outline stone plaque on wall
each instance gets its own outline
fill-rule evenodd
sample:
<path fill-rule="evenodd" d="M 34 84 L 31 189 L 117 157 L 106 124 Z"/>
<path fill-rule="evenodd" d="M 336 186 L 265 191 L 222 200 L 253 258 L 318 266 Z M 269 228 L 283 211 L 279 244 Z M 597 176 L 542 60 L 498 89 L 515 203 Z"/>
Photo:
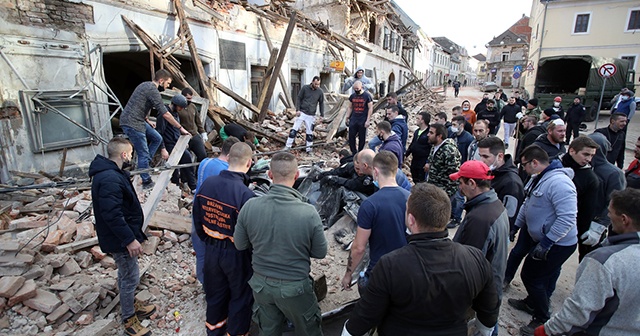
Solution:
<path fill-rule="evenodd" d="M 246 70 L 246 52 L 245 43 L 238 42 L 229 40 L 219 39 L 220 59 L 220 68 L 223 69 L 242 70 Z"/>

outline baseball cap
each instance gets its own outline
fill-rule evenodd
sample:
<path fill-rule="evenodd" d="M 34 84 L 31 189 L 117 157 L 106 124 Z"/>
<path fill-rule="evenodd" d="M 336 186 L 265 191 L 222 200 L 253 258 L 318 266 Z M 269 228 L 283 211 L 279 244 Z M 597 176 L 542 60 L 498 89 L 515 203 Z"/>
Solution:
<path fill-rule="evenodd" d="M 494 176 L 490 175 L 490 170 L 487 165 L 480 161 L 471 160 L 466 162 L 462 164 L 458 172 L 449 175 L 450 179 L 457 180 L 461 177 L 477 179 L 490 180 L 494 178 Z"/>
<path fill-rule="evenodd" d="M 559 96 L 557 96 L 554 98 L 554 102 L 561 102 L 562 100 L 563 99 Z"/>
<path fill-rule="evenodd" d="M 181 94 L 177 94 L 172 97 L 171 102 L 173 105 L 178 106 L 183 108 L 187 107 L 188 103 L 186 97 Z"/>

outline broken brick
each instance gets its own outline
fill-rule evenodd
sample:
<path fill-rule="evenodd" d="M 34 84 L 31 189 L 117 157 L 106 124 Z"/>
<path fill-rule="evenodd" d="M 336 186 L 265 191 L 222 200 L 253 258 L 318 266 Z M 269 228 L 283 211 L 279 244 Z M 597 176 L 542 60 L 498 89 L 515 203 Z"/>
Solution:
<path fill-rule="evenodd" d="M 35 297 L 37 293 L 36 290 L 36 282 L 32 279 L 26 281 L 20 289 L 10 298 L 8 302 L 8 306 L 12 306 L 25 300 Z"/>
<path fill-rule="evenodd" d="M 106 257 L 100 261 L 100 264 L 105 268 L 109 268 L 116 269 L 116 265 L 115 261 L 112 257 L 108 256 Z"/>
<path fill-rule="evenodd" d="M 46 255 L 44 259 L 45 263 L 49 264 L 50 265 L 54 268 L 58 268 L 63 266 L 67 261 L 70 257 L 68 254 L 64 253 L 59 253 L 61 254 L 50 254 Z"/>
<path fill-rule="evenodd" d="M 76 225 L 76 234 L 75 241 L 80 241 L 88 239 L 94 236 L 95 236 L 95 231 L 94 226 L 92 223 L 88 222 L 82 222 Z"/>
<path fill-rule="evenodd" d="M 172 231 L 168 230 L 164 230 L 163 237 L 165 240 L 173 242 L 178 242 L 178 238 L 176 234 Z"/>
<path fill-rule="evenodd" d="M 81 325 L 88 325 L 92 323 L 93 321 L 93 314 L 91 313 L 84 313 L 76 320 L 76 324 Z"/>
<path fill-rule="evenodd" d="M 75 257 L 74 257 L 78 264 L 81 268 L 86 268 L 90 266 L 92 262 L 92 256 L 89 252 L 83 251 L 79 251 L 81 252 L 76 253 Z"/>
<path fill-rule="evenodd" d="M 71 311 L 74 313 L 78 313 L 78 312 L 82 311 L 83 307 L 76 299 L 72 293 L 68 292 L 64 292 L 60 294 L 60 296 L 63 302 L 69 306 Z"/>
<path fill-rule="evenodd" d="M 38 289 L 36 296 L 23 302 L 24 305 L 31 308 L 42 312 L 48 314 L 54 311 L 61 303 L 60 299 L 54 294 L 50 292 L 43 290 Z"/>
<path fill-rule="evenodd" d="M 94 246 L 90 249 L 90 252 L 97 261 L 99 261 L 106 257 L 107 255 L 104 253 L 102 251 L 98 245 Z"/>
<path fill-rule="evenodd" d="M 56 284 L 51 285 L 49 288 L 51 290 L 64 291 L 71 287 L 75 281 L 74 279 L 66 279 L 62 280 Z"/>
<path fill-rule="evenodd" d="M 79 213 L 83 213 L 84 212 L 91 206 L 92 202 L 89 200 L 78 200 L 76 204 L 73 208 L 73 210 Z"/>
<path fill-rule="evenodd" d="M 56 321 L 70 310 L 70 307 L 66 304 L 64 303 L 59 306 L 52 312 L 48 315 L 46 316 L 46 320 L 50 322 L 54 322 Z"/>
<path fill-rule="evenodd" d="M 155 254 L 156 251 L 160 242 L 160 238 L 155 236 L 150 236 L 142 245 L 143 252 L 147 255 L 151 255 Z"/>
<path fill-rule="evenodd" d="M 63 276 L 67 276 L 75 274 L 81 272 L 81 269 L 77 262 L 73 258 L 69 258 L 65 264 L 57 270 L 59 274 Z"/>
<path fill-rule="evenodd" d="M 26 280 L 23 276 L 7 276 L 0 278 L 0 297 L 9 298 L 13 296 L 23 285 Z"/>

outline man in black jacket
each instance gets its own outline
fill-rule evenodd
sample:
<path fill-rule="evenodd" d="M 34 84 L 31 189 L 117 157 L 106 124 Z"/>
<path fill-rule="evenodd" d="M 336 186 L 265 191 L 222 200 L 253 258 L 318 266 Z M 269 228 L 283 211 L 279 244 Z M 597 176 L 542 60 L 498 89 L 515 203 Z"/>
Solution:
<path fill-rule="evenodd" d="M 383 256 L 375 266 L 369 282 L 344 327 L 342 335 L 363 335 L 376 325 L 379 336 L 398 335 L 467 335 L 466 312 L 471 308 L 478 314 L 474 325 L 482 335 L 490 335 L 498 319 L 499 303 L 491 266 L 479 249 L 453 242 L 447 238 L 448 234 L 446 227 L 451 211 L 450 200 L 445 192 L 432 184 L 420 183 L 414 187 L 407 203 L 406 225 L 410 231 L 409 244 Z"/>
<path fill-rule="evenodd" d="M 621 113 L 613 113 L 610 117 L 610 123 L 608 127 L 596 129 L 595 131 L 604 135 L 611 145 L 611 150 L 606 153 L 607 161 L 621 169 L 624 167 L 624 156 L 626 141 L 626 135 L 625 131 L 627 123 L 627 118 L 625 114 Z"/>
<path fill-rule="evenodd" d="M 365 173 L 359 168 L 362 160 L 358 160 L 358 156 L 366 156 L 359 153 L 353 156 L 353 161 L 333 170 L 319 174 L 320 182 L 322 184 L 329 183 L 338 186 L 343 186 L 348 190 L 359 192 L 367 196 L 372 195 L 376 189 L 372 176 Z"/>
<path fill-rule="evenodd" d="M 580 97 L 575 97 L 573 103 L 569 107 L 566 113 L 565 117 L 565 121 L 567 124 L 567 143 L 570 143 L 571 137 L 575 138 L 579 137 L 579 129 L 582 122 L 586 114 L 586 109 L 581 103 Z"/>
<path fill-rule="evenodd" d="M 579 136 L 570 143 L 568 155 L 564 155 L 562 159 L 563 166 L 572 169 L 575 175 L 572 180 L 576 186 L 577 196 L 577 204 L 578 208 L 577 217 L 578 238 L 588 231 L 596 213 L 598 198 L 600 191 L 600 181 L 590 165 L 591 161 L 599 147 L 597 143 L 589 137 L 583 136 Z M 593 250 L 590 245 L 578 244 L 579 258 L 580 262 L 586 254 Z M 594 224 L 600 227 L 600 224 Z"/>
<path fill-rule="evenodd" d="M 431 145 L 428 141 L 428 130 L 431 119 L 431 115 L 426 112 L 421 112 L 416 117 L 416 124 L 419 128 L 415 132 L 413 136 L 412 141 L 405 154 L 405 158 L 412 154 L 412 158 L 410 168 L 412 178 L 414 184 L 425 181 L 426 179 L 426 174 L 424 167 L 427 162 L 431 149 Z"/>
<path fill-rule="evenodd" d="M 112 255 L 116 263 L 118 271 L 118 284 L 120 295 L 121 314 L 126 334 L 131 335 L 151 335 L 150 331 L 140 325 L 139 318 L 145 318 L 153 314 L 156 309 L 153 305 L 145 306 L 134 300 L 134 294 L 139 282 L 138 256 L 143 253 L 141 243 L 147 239 L 142 230 L 144 220 L 141 206 L 130 179 L 129 173 L 122 170 L 123 165 L 131 162 L 133 148 L 130 142 L 124 138 L 115 137 L 107 145 L 108 158 L 98 154 L 90 165 L 89 176 L 93 179 L 91 188 L 97 236 L 101 250 Z"/>
<path fill-rule="evenodd" d="M 498 137 L 488 137 L 479 142 L 478 146 L 479 150 L 480 161 L 484 162 L 492 171 L 494 178 L 491 182 L 491 186 L 496 192 L 499 198 L 507 210 L 507 214 L 509 218 L 510 227 L 513 228 L 519 210 L 524 198 L 524 186 L 522 180 L 518 174 L 518 170 L 514 164 L 510 154 L 505 154 L 505 148 L 503 143 Z"/>
<path fill-rule="evenodd" d="M 558 159 L 562 154 L 567 153 L 564 145 L 564 141 L 566 133 L 566 127 L 564 122 L 560 119 L 555 119 L 548 123 L 546 128 L 547 130 L 546 134 L 542 134 L 538 137 L 534 143 L 544 150 L 548 155 L 550 160 Z"/>
<path fill-rule="evenodd" d="M 513 96 L 509 98 L 508 104 L 503 107 L 500 114 L 500 119 L 503 119 L 504 123 L 504 139 L 505 147 L 508 148 L 509 144 L 509 140 L 513 135 L 514 137 L 515 127 L 518 121 L 518 117 L 522 112 L 522 107 L 516 103 L 516 98 L 517 97 Z"/>
<path fill-rule="evenodd" d="M 500 123 L 501 116 L 500 111 L 496 106 L 496 101 L 493 99 L 489 99 L 486 104 L 486 108 L 478 112 L 477 113 L 477 120 L 481 120 L 483 119 L 489 121 L 489 133 L 493 135 L 497 133 Z"/>
<path fill-rule="evenodd" d="M 482 100 L 475 106 L 474 110 L 477 114 L 478 113 L 486 108 L 486 104 L 489 99 L 489 94 L 484 92 Z"/>

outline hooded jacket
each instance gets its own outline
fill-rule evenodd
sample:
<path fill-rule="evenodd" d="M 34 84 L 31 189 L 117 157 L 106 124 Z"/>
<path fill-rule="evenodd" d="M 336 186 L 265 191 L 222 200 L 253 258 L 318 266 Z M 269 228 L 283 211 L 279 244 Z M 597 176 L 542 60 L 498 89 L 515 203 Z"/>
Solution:
<path fill-rule="evenodd" d="M 526 198 L 521 208 L 516 221 L 516 226 L 520 228 L 526 227 L 531 238 L 536 242 L 540 242 L 545 236 L 557 245 L 566 246 L 577 244 L 577 228 L 576 224 L 577 210 L 577 194 L 575 186 L 572 180 L 574 173 L 570 168 L 563 168 L 560 160 L 554 160 L 543 172 L 530 180 L 526 187 Z"/>
<path fill-rule="evenodd" d="M 483 119 L 489 121 L 489 131 L 492 135 L 496 133 L 496 128 L 500 125 L 501 115 L 500 109 L 495 106 L 491 111 L 486 108 L 478 112 L 477 116 L 477 120 Z"/>
<path fill-rule="evenodd" d="M 546 129 L 541 125 L 537 125 L 526 131 L 522 139 L 518 142 L 518 146 L 515 153 L 514 162 L 518 165 L 520 162 L 520 153 L 527 147 L 533 144 L 536 140 L 541 134 L 546 134 Z"/>
<path fill-rule="evenodd" d="M 358 66 L 356 70 L 353 74 L 353 76 L 348 77 L 345 81 L 343 89 L 343 93 L 348 91 L 353 85 L 356 81 L 360 81 L 363 85 L 364 92 L 365 91 L 370 91 L 374 89 L 374 86 L 370 79 L 366 76 L 364 72 L 364 68 L 362 66 Z M 362 70 L 363 74 L 361 78 L 357 78 L 357 72 L 359 71 Z"/>
<path fill-rule="evenodd" d="M 600 181 L 590 165 L 581 166 L 569 155 L 565 155 L 562 159 L 563 166 L 567 168 L 571 168 L 575 173 L 573 180 L 577 193 L 577 218 L 578 236 L 589 230 L 590 224 L 594 217 L 598 206 L 597 202 L 600 189 Z"/>
<path fill-rule="evenodd" d="M 618 166 L 618 168 L 623 168 L 624 160 L 624 155 L 626 144 L 626 132 L 622 130 L 615 131 L 611 130 L 610 126 L 606 126 L 608 127 L 599 128 L 594 131 L 604 135 L 610 144 L 610 149 L 606 155 L 608 162 Z"/>
<path fill-rule="evenodd" d="M 486 109 L 486 104 L 489 99 L 490 98 L 483 98 L 475 107 L 473 110 L 476 111 L 477 114 L 482 111 Z"/>
<path fill-rule="evenodd" d="M 506 209 L 509 220 L 511 226 L 515 225 L 516 219 L 521 206 L 524 200 L 524 188 L 523 183 L 518 173 L 518 169 L 514 164 L 510 154 L 505 154 L 504 159 L 505 161 L 503 165 L 493 170 L 494 179 L 491 182 L 491 186 L 495 191 Z"/>
<path fill-rule="evenodd" d="M 456 134 L 454 138 L 459 152 L 461 153 L 461 163 L 467 162 L 468 158 L 468 149 L 471 144 L 475 139 L 470 133 L 464 130 L 459 134 Z"/>
<path fill-rule="evenodd" d="M 500 118 L 505 120 L 503 121 L 506 123 L 515 123 L 519 120 L 518 119 L 516 115 L 522 111 L 521 106 L 516 103 L 512 105 L 510 104 L 505 105 L 502 109 L 501 112 Z"/>
<path fill-rule="evenodd" d="M 406 120 L 403 116 L 398 116 L 398 117 L 390 121 L 392 129 L 393 132 L 397 134 L 400 138 L 401 144 L 402 144 L 403 152 L 404 154 L 404 148 L 406 148 L 406 144 L 408 136 L 408 132 L 409 132 Z"/>
<path fill-rule="evenodd" d="M 455 235 L 453 241 L 466 245 L 473 246 L 481 250 L 492 266 L 494 281 L 499 294 L 501 296 L 506 267 L 508 252 L 509 219 L 505 208 L 494 190 L 489 190 L 467 201 L 464 205 L 466 213 L 465 217 Z"/>
<path fill-rule="evenodd" d="M 604 153 L 609 151 L 611 146 L 605 136 L 600 133 L 593 133 L 588 136 L 596 142 L 600 147 L 597 149 L 596 154 L 593 158 L 591 164 L 596 174 L 600 180 L 600 188 L 598 197 L 595 221 L 608 227 L 610 223 L 608 212 L 608 207 L 611 193 L 616 190 L 623 190 L 626 186 L 625 176 L 623 171 L 607 161 L 606 157 Z"/>
<path fill-rule="evenodd" d="M 569 107 L 567 111 L 565 116 L 566 122 L 571 124 L 574 125 L 578 125 L 583 121 L 586 114 L 586 110 L 584 106 L 580 103 L 576 105 L 572 103 Z"/>
<path fill-rule="evenodd" d="M 105 253 L 127 252 L 126 246 L 135 240 L 141 243 L 147 239 L 142 230 L 144 218 L 141 206 L 130 179 L 129 173 L 120 169 L 115 162 L 101 155 L 97 155 L 90 165 L 89 175 L 92 179 L 92 185 L 91 189 L 96 230 L 100 248 Z"/>
<path fill-rule="evenodd" d="M 391 134 L 383 143 L 379 149 L 380 151 L 385 150 L 389 151 L 395 154 L 398 159 L 398 168 L 402 168 L 402 166 L 404 155 L 404 149 L 400 141 L 400 137 L 396 134 Z"/>
<path fill-rule="evenodd" d="M 550 161 L 557 159 L 562 155 L 566 153 L 566 149 L 563 143 L 556 145 L 552 144 L 549 140 L 546 132 L 539 135 L 534 143 L 544 150 L 548 155 Z"/>

